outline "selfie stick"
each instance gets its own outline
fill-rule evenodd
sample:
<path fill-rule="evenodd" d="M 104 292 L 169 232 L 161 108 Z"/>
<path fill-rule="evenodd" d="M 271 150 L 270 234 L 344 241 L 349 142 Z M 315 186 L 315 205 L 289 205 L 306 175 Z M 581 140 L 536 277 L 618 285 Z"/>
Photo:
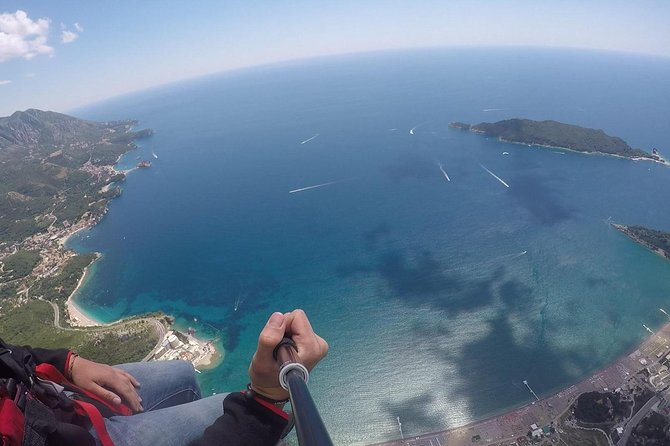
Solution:
<path fill-rule="evenodd" d="M 282 387 L 289 392 L 298 441 L 301 446 L 332 446 L 333 444 L 306 385 L 309 378 L 309 372 L 300 362 L 296 345 L 292 339 L 284 337 L 272 353 L 280 365 L 279 380 Z"/>

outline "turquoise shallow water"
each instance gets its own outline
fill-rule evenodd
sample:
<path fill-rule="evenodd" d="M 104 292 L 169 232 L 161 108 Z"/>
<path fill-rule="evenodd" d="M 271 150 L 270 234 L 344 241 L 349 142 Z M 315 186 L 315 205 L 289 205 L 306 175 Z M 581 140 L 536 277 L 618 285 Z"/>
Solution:
<path fill-rule="evenodd" d="M 450 121 L 480 122 L 515 117 L 558 120 L 606 130 L 641 148 L 656 146 L 670 154 L 670 89 L 670 60 L 591 52 L 480 49 L 391 52 L 311 60 L 238 71 L 155 89 L 77 111 L 78 115 L 92 119 L 134 118 L 157 133 L 121 161 L 122 168 L 157 153 L 151 170 L 132 172 L 103 222 L 72 240 L 74 248 L 104 253 L 77 299 L 85 309 L 103 320 L 159 309 L 178 316 L 182 325 L 195 325 L 203 335 L 219 336 L 227 351 L 223 365 L 200 376 L 205 393 L 242 389 L 258 332 L 271 311 L 304 308 L 321 334 L 331 343 L 331 353 L 314 374 L 310 385 L 337 444 L 349 444 L 383 440 L 397 436 L 396 415 L 401 417 L 406 435 L 460 425 L 530 400 L 520 381 L 527 379 L 540 395 L 575 381 L 627 351 L 644 338 L 642 323 L 656 327 L 664 321 L 657 309 L 670 303 L 670 264 L 625 238 L 608 226 L 608 219 L 670 230 L 670 169 L 661 165 L 507 144 L 447 128 Z M 482 164 L 511 185 L 508 189 L 482 169 Z M 290 190 L 330 182 L 328 186 L 290 194 Z M 452 182 L 447 182 L 437 164 L 447 171 Z"/>

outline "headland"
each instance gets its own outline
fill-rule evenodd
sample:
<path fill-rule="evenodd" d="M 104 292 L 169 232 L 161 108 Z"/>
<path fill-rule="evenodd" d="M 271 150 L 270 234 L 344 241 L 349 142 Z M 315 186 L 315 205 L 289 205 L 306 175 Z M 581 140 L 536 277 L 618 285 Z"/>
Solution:
<path fill-rule="evenodd" d="M 8 342 L 32 345 L 36 347 L 67 347 L 83 353 L 88 350 L 90 358 L 112 363 L 161 358 L 153 353 L 168 343 L 168 333 L 179 334 L 172 329 L 173 319 L 161 314 L 135 317 L 104 325 L 76 305 L 76 293 L 85 282 L 90 266 L 100 257 L 99 253 L 79 254 L 67 248 L 66 243 L 71 236 L 98 223 L 107 212 L 109 201 L 122 193 L 119 184 L 131 170 L 119 171 L 114 168 L 124 153 L 137 148 L 135 141 L 153 135 L 150 129 L 135 131 L 136 121 L 92 122 L 57 113 L 31 109 L 0 119 L 0 176 L 7 193 L 0 195 L 0 233 L 2 237 L 0 245 L 0 335 Z M 191 360 L 196 366 L 207 366 L 218 354 L 211 342 L 198 341 L 190 332 L 178 347 L 171 347 L 174 358 Z M 112 346 L 120 338 L 124 339 L 124 349 L 110 348 L 100 354 L 95 347 L 107 342 Z M 43 301 L 53 307 L 53 319 L 47 322 Z M 13 321 L 21 321 L 32 330 L 13 330 Z"/>
<path fill-rule="evenodd" d="M 626 235 L 638 243 L 646 247 L 661 256 L 669 260 L 670 260 L 670 232 L 665 232 L 647 228 L 642 226 L 634 225 L 630 226 L 612 223 L 613 227 Z"/>
<path fill-rule="evenodd" d="M 645 160 L 652 161 L 667 165 L 666 161 L 655 147 L 650 153 L 640 149 L 635 149 L 630 146 L 622 139 L 618 137 L 607 135 L 603 130 L 587 128 L 551 120 L 539 121 L 515 118 L 492 123 L 484 122 L 475 125 L 459 122 L 450 122 L 450 127 L 482 134 L 496 138 L 501 141 L 526 145 L 574 151 L 583 153 L 600 154 L 615 156 L 636 160 Z"/>

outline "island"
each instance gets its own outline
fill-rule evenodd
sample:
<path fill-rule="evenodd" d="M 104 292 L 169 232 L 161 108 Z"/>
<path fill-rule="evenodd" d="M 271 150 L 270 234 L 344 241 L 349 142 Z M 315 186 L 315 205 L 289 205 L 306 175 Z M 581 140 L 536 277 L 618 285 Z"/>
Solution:
<path fill-rule="evenodd" d="M 0 118 L 0 335 L 6 342 L 47 348 L 64 347 L 75 350 L 93 360 L 112 364 L 146 359 L 179 358 L 191 360 L 197 365 L 206 365 L 216 353 L 210 342 L 203 342 L 193 337 L 193 333 L 182 334 L 172 328 L 173 319 L 163 314 L 143 315 L 109 324 L 100 324 L 86 317 L 71 299 L 83 281 L 88 268 L 100 255 L 96 253 L 78 254 L 66 247 L 66 240 L 78 231 L 91 227 L 101 220 L 107 212 L 109 201 L 121 193 L 119 185 L 130 171 L 119 171 L 114 168 L 122 155 L 137 148 L 136 141 L 154 134 L 150 129 L 134 130 L 137 121 L 93 122 L 54 112 L 31 109 Z M 174 342 L 173 336 L 180 336 L 180 342 Z"/>
<path fill-rule="evenodd" d="M 613 227 L 626 235 L 638 243 L 646 247 L 661 256 L 669 260 L 670 260 L 670 232 L 665 232 L 635 225 L 630 226 L 612 223 Z"/>
<path fill-rule="evenodd" d="M 657 149 L 653 149 L 652 153 L 630 147 L 624 140 L 618 137 L 607 135 L 603 130 L 586 128 L 575 125 L 549 120 L 542 121 L 514 118 L 491 123 L 483 122 L 475 125 L 459 122 L 452 122 L 448 125 L 453 128 L 474 132 L 497 138 L 501 141 L 528 145 L 563 149 L 586 153 L 595 153 L 618 156 L 635 160 L 648 160 L 666 164 L 666 160 L 662 158 Z"/>

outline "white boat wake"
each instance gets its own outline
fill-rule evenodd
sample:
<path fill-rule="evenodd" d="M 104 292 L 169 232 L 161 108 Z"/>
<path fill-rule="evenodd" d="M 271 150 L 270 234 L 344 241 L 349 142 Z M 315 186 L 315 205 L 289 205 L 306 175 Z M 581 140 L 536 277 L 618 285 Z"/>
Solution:
<path fill-rule="evenodd" d="M 157 154 L 156 153 L 152 151 L 152 156 L 156 159 L 158 159 L 159 158 Z"/>
<path fill-rule="evenodd" d="M 439 168 L 443 174 L 447 181 L 451 181 L 447 173 L 444 169 L 441 163 L 438 163 Z"/>
<path fill-rule="evenodd" d="M 324 183 L 305 187 L 292 190 L 289 191 L 289 194 L 305 191 L 313 189 L 327 186 L 335 184 L 340 182 L 342 181 L 332 181 L 330 182 Z"/>
<path fill-rule="evenodd" d="M 503 180 L 487 168 L 484 165 L 480 164 L 480 166 L 492 176 L 496 179 L 506 187 L 509 188 L 510 186 Z"/>
<path fill-rule="evenodd" d="M 502 108 L 489 108 L 488 109 L 484 109 L 481 111 L 485 112 L 500 111 L 506 110 Z"/>
<path fill-rule="evenodd" d="M 300 143 L 302 145 L 307 143 L 313 140 L 319 136 L 319 134 L 318 133 L 313 136 L 305 140 Z"/>
<path fill-rule="evenodd" d="M 423 122 L 421 123 L 416 125 L 412 128 L 409 130 L 409 134 L 412 135 L 414 135 L 416 130 L 421 126 L 427 123 L 428 122 Z"/>

